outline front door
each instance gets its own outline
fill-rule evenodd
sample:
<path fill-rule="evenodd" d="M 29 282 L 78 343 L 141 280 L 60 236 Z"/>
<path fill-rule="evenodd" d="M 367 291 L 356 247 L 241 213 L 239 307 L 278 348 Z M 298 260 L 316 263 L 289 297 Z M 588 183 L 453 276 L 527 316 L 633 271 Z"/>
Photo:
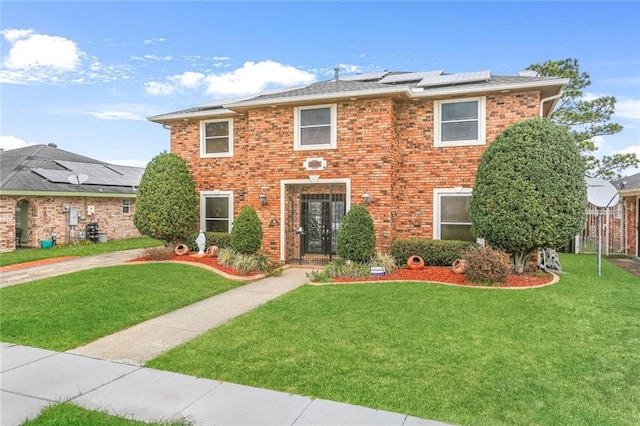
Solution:
<path fill-rule="evenodd" d="M 310 194 L 302 197 L 301 204 L 301 226 L 304 231 L 303 238 L 303 245 L 304 255 L 311 254 L 325 255 L 330 257 L 335 254 L 337 233 L 345 213 L 345 206 L 344 195 L 330 197 L 328 194 L 320 194 L 314 195 Z"/>

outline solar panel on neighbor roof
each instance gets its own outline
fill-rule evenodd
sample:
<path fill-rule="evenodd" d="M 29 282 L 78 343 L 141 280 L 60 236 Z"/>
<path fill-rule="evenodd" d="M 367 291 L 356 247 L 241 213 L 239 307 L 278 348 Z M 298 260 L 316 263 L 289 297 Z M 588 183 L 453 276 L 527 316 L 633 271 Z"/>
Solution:
<path fill-rule="evenodd" d="M 488 80 L 491 78 L 491 72 L 487 70 L 485 71 L 469 72 L 435 76 L 423 78 L 418 84 L 418 87 L 428 87 L 452 84 L 460 83 L 464 83 Z"/>
<path fill-rule="evenodd" d="M 381 71 L 379 72 L 375 72 L 363 74 L 350 75 L 346 76 L 340 76 L 339 79 L 345 81 L 363 81 L 378 80 L 385 76 L 389 71 Z"/>
<path fill-rule="evenodd" d="M 85 184 L 116 186 L 138 186 L 142 174 L 135 169 L 123 167 L 110 167 L 103 164 L 93 163 L 83 163 L 68 161 L 59 161 L 55 162 L 69 170 L 32 169 L 34 172 L 42 176 L 55 183 L 68 183 L 68 177 L 72 175 L 86 174 L 88 178 Z"/>
<path fill-rule="evenodd" d="M 395 83 L 408 82 L 415 81 L 419 81 L 425 78 L 433 77 L 438 76 L 444 71 L 440 70 L 437 70 L 435 71 L 416 72 L 410 73 L 405 73 L 388 75 L 381 80 L 380 79 L 380 83 L 386 83 L 384 84 Z"/>

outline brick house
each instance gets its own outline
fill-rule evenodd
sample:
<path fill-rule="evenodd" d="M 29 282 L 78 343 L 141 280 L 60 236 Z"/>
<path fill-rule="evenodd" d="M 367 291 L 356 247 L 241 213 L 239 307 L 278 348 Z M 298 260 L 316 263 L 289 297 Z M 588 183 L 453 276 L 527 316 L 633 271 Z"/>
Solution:
<path fill-rule="evenodd" d="M 614 182 L 614 186 L 620 187 L 622 182 L 626 182 L 624 186 L 620 191 L 620 203 L 622 206 L 622 214 L 624 226 L 622 227 L 624 235 L 624 254 L 633 257 L 640 257 L 640 172 Z"/>
<path fill-rule="evenodd" d="M 284 261 L 322 261 L 334 255 L 337 230 L 345 213 L 353 204 L 366 204 L 374 220 L 378 250 L 386 252 L 397 238 L 472 239 L 467 211 L 475 174 L 482 153 L 495 137 L 513 122 L 549 114 L 568 80 L 537 76 L 525 71 L 516 76 L 493 76 L 489 71 L 454 74 L 431 72 L 384 72 L 340 77 L 302 87 L 267 93 L 228 103 L 214 103 L 148 118 L 170 129 L 171 152 L 184 157 L 195 180 L 200 199 L 200 227 L 209 231 L 230 231 L 233 219 L 244 205 L 254 206 L 262 222 L 264 233 L 262 251 L 270 257 Z"/>
<path fill-rule="evenodd" d="M 113 165 L 59 149 L 55 144 L 35 145 L 0 152 L 0 251 L 11 251 L 18 247 L 40 247 L 41 240 L 50 240 L 54 232 L 57 244 L 65 244 L 77 239 L 88 238 L 94 240 L 131 238 L 141 236 L 133 224 L 133 215 L 135 208 L 136 189 L 144 172 L 144 168 Z M 90 235 L 85 231 L 90 223 Z"/>

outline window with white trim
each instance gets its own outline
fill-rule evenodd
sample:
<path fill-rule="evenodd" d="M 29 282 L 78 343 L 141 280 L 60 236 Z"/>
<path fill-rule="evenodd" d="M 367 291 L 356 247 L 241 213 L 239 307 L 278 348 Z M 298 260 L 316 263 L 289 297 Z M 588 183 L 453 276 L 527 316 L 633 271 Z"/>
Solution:
<path fill-rule="evenodd" d="M 201 193 L 200 207 L 201 227 L 205 232 L 221 232 L 230 233 L 233 220 L 233 191 L 206 191 Z"/>
<path fill-rule="evenodd" d="M 335 104 L 309 107 L 298 107 L 294 109 L 294 150 L 300 150 L 327 149 L 335 149 L 337 145 L 337 108 Z"/>
<path fill-rule="evenodd" d="M 206 120 L 201 122 L 201 139 L 200 143 L 201 151 L 201 157 L 228 157 L 233 156 L 233 118 L 228 119 Z"/>
<path fill-rule="evenodd" d="M 469 207 L 472 189 L 464 188 L 458 189 L 434 189 L 434 239 L 471 241 L 476 242 L 476 238 L 471 233 L 471 223 L 469 217 Z"/>
<path fill-rule="evenodd" d="M 451 100 L 434 101 L 434 146 L 439 147 L 452 146 L 481 145 L 486 143 L 485 127 L 486 115 L 486 97 L 481 97 L 477 98 L 470 98 Z"/>
<path fill-rule="evenodd" d="M 123 198 L 125 199 L 122 199 L 122 214 L 123 214 L 127 215 L 131 213 L 131 200 L 127 198 Z"/>

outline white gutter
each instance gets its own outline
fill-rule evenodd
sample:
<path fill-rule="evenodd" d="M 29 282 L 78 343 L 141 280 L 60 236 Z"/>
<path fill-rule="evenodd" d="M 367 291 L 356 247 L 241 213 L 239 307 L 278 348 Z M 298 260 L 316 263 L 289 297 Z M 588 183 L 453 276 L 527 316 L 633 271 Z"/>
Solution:
<path fill-rule="evenodd" d="M 559 94 L 548 97 L 541 99 L 540 104 L 540 117 L 543 117 L 544 115 L 543 103 L 560 98 L 563 94 L 564 86 L 563 87 L 560 91 Z"/>

